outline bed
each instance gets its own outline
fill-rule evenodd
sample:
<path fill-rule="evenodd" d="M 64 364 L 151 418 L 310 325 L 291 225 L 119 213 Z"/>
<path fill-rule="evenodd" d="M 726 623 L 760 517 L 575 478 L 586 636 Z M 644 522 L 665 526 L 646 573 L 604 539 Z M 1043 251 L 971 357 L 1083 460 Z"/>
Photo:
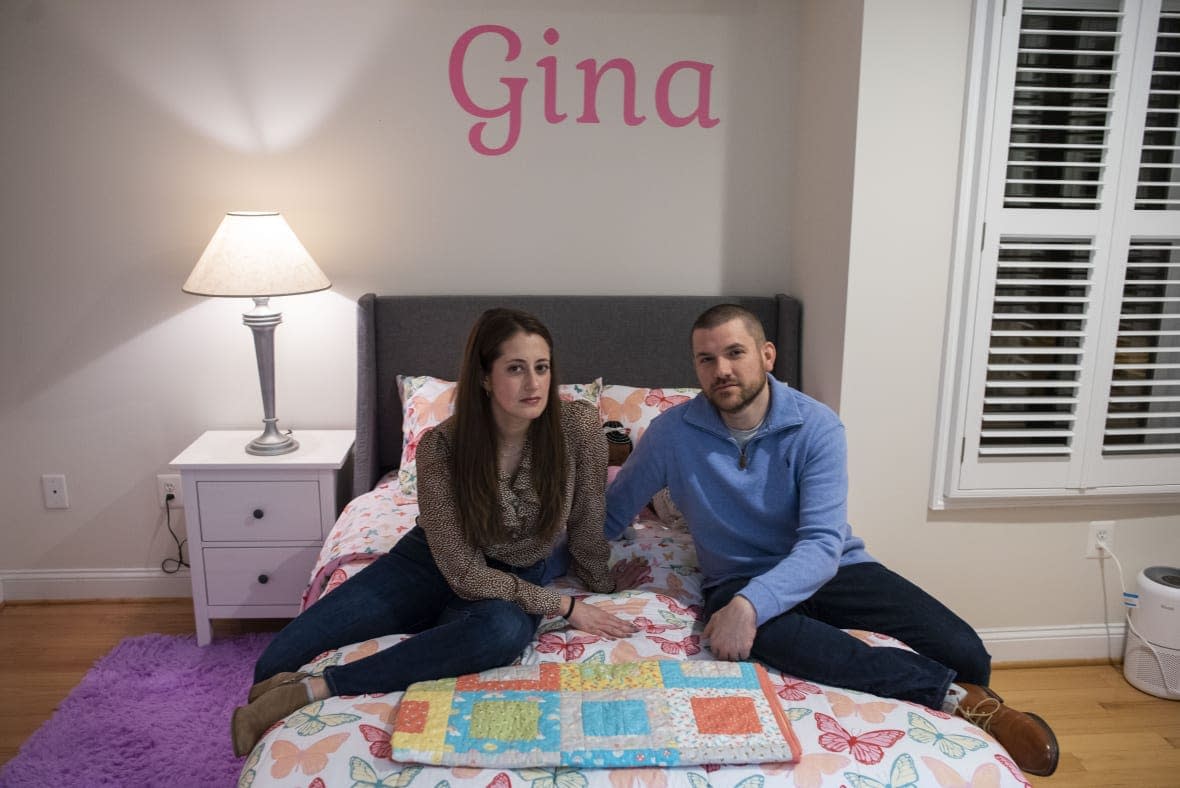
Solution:
<path fill-rule="evenodd" d="M 413 452 L 421 432 L 447 415 L 447 381 L 454 381 L 467 332 L 477 315 L 487 307 L 509 305 L 535 313 L 552 331 L 565 398 L 596 402 L 616 441 L 639 440 L 649 419 L 691 396 L 696 382 L 687 350 L 689 325 L 702 310 L 719 301 L 739 302 L 759 315 L 778 349 L 775 376 L 802 388 L 800 345 L 801 304 L 790 296 L 724 298 L 689 296 L 367 296 L 358 301 L 357 437 L 354 456 L 354 493 L 324 545 L 303 600 L 305 608 L 342 583 L 391 546 L 413 526 L 416 513 Z M 1029 785 L 1018 768 L 992 737 L 963 720 L 915 704 L 822 685 L 767 670 L 769 697 L 776 701 L 799 746 L 793 762 L 629 768 L 441 766 L 397 762 L 391 758 L 390 735 L 403 693 L 333 698 L 307 706 L 273 727 L 248 757 L 240 775 L 241 786 L 478 786 L 482 788 L 622 788 L 626 786 L 784 786 Z M 711 661 L 698 621 L 703 598 L 691 538 L 670 502 L 657 496 L 612 550 L 612 560 L 643 555 L 652 565 L 651 577 L 634 590 L 608 595 L 589 594 L 570 578 L 559 578 L 554 585 L 639 624 L 643 630 L 626 640 L 608 641 L 568 629 L 560 619 L 546 619 L 520 660 L 521 666 L 579 663 L 622 665 L 650 660 Z M 322 654 L 305 668 L 313 671 L 362 657 L 405 637 L 395 634 Z M 873 645 L 904 646 L 875 633 L 853 632 Z"/>

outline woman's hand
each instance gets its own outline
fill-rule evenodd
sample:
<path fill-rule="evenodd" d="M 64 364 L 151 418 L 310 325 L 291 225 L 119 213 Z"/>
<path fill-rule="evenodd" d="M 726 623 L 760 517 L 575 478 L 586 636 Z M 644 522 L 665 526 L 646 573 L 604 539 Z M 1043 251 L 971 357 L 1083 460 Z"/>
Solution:
<path fill-rule="evenodd" d="M 585 602 L 575 601 L 573 610 L 568 619 L 570 626 L 593 635 L 603 636 L 611 639 L 618 638 L 625 638 L 638 631 L 639 627 L 614 615 Z"/>
<path fill-rule="evenodd" d="M 622 591 L 637 587 L 643 582 L 652 579 L 649 562 L 645 558 L 636 557 L 622 560 L 614 564 L 610 569 L 611 574 L 615 582 L 615 592 Z"/>

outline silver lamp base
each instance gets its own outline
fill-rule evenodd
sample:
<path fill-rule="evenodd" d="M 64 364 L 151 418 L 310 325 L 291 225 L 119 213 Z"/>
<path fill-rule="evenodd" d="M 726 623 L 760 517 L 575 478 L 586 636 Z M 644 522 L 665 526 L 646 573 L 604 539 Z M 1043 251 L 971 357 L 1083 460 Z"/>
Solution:
<path fill-rule="evenodd" d="M 264 432 L 246 445 L 246 452 L 252 455 L 263 456 L 271 456 L 280 455 L 292 452 L 299 448 L 299 444 L 289 433 L 285 434 L 279 431 L 277 427 L 277 419 L 265 420 Z"/>
<path fill-rule="evenodd" d="M 254 297 L 255 308 L 243 315 L 243 322 L 251 329 L 254 340 L 264 415 L 264 432 L 246 445 L 246 452 L 252 455 L 269 456 L 280 455 L 295 451 L 299 444 L 291 435 L 279 431 L 275 414 L 274 355 L 274 329 L 281 323 L 282 315 L 270 308 L 268 297 Z"/>

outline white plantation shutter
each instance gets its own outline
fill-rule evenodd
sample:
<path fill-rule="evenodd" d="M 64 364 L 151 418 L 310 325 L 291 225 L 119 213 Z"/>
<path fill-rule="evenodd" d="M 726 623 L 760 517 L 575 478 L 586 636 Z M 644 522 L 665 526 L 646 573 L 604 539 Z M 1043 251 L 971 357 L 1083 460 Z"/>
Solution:
<path fill-rule="evenodd" d="M 1132 240 L 1119 319 L 1116 354 L 1106 415 L 1103 454 L 1173 452 L 1180 451 L 1180 240 L 1162 241 Z"/>
<path fill-rule="evenodd" d="M 982 456 L 1070 455 L 1074 436 L 1086 320 L 1090 311 L 1089 296 L 1093 266 L 1093 249 L 1086 239 L 1000 238 L 993 304 L 978 452 Z"/>
<path fill-rule="evenodd" d="M 1051 3 L 1026 3 L 1024 14 L 1010 16 L 1010 26 L 1017 28 L 1018 36 L 1009 36 L 1009 58 L 1014 54 L 1009 132 L 1002 137 L 1007 153 L 1003 207 L 1091 210 L 1099 208 L 1103 188 L 1119 54 L 1121 17 L 1117 2 L 1099 3 L 1091 10 L 1072 9 Z"/>
<path fill-rule="evenodd" d="M 1166 2 L 1162 5 L 1157 30 L 1148 105 L 1143 136 L 1135 206 L 1136 210 L 1180 210 L 1180 195 L 1177 188 L 1180 184 L 1180 159 L 1177 155 L 1177 132 L 1180 115 L 1180 26 L 1180 2 Z"/>
<path fill-rule="evenodd" d="M 993 92 L 983 97 L 978 180 L 962 186 L 973 190 L 975 249 L 969 253 L 959 385 L 947 392 L 956 399 L 944 482 L 936 497 L 979 499 L 1019 496 L 1062 497 L 1133 492 L 1180 492 L 1180 0 L 1008 0 L 1006 7 L 990 4 L 992 29 L 978 40 L 991 42 L 986 78 Z"/>
<path fill-rule="evenodd" d="M 1175 484 L 1180 480 L 1180 238 L 1131 238 L 1114 327 L 1114 342 L 1101 418 L 1101 455 L 1091 463 L 1093 476 L 1107 483 L 1126 485 Z"/>

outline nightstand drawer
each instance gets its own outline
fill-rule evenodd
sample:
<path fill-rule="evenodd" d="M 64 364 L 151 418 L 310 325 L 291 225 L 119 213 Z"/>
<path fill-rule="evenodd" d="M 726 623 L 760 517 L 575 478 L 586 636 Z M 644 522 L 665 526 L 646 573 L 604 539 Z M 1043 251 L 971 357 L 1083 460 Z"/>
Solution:
<path fill-rule="evenodd" d="M 320 547 L 244 547 L 240 548 L 206 548 L 203 552 L 208 605 L 252 605 L 298 604 L 319 553 Z"/>
<path fill-rule="evenodd" d="M 197 482 L 197 489 L 202 541 L 319 540 L 323 538 L 319 483 L 310 481 L 289 481 Z"/>

